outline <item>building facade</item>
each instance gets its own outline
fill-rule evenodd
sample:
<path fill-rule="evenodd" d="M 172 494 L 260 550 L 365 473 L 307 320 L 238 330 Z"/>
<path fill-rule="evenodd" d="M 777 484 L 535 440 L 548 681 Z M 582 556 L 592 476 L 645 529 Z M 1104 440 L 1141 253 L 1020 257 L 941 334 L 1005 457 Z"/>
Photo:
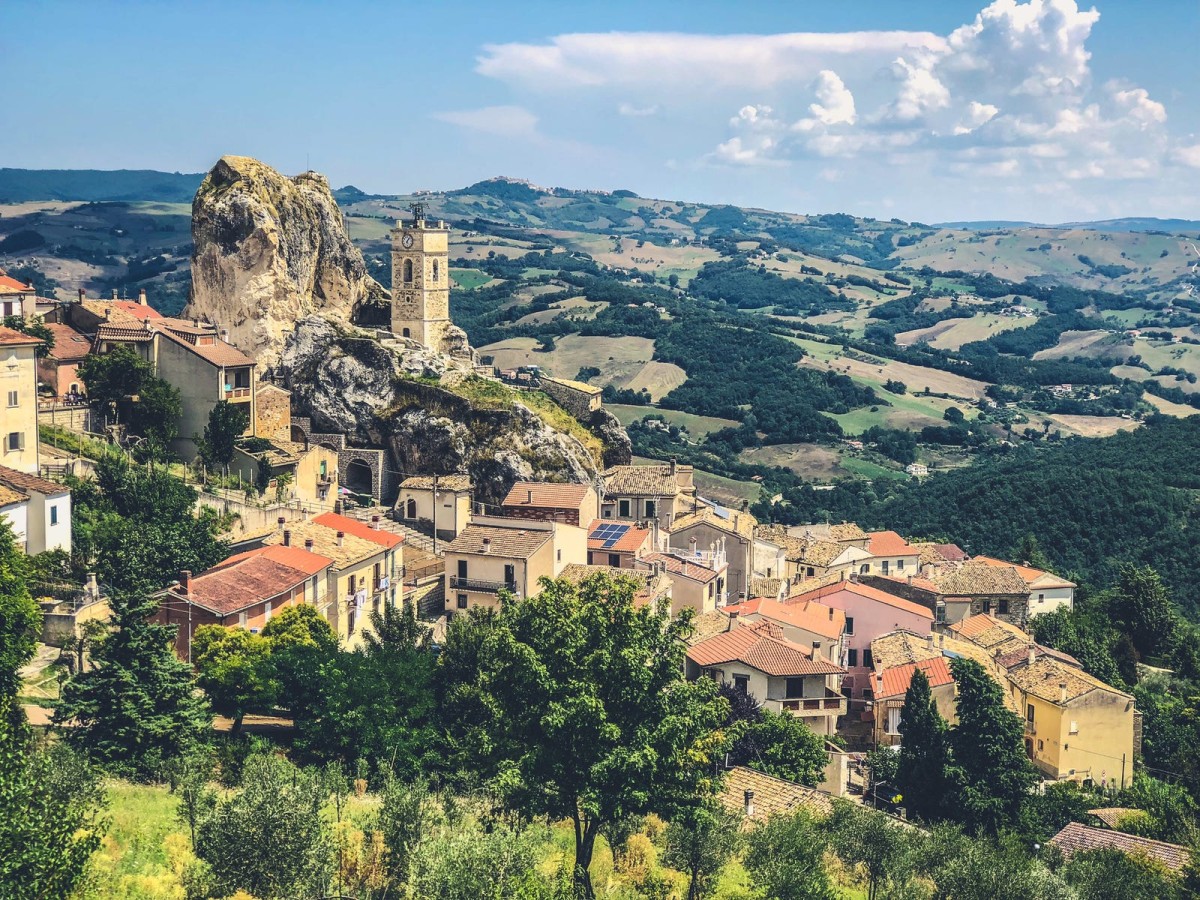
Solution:
<path fill-rule="evenodd" d="M 422 207 L 417 203 L 412 223 L 399 222 L 391 233 L 392 281 L 391 329 L 394 334 L 414 341 L 434 351 L 442 352 L 446 332 L 451 324 L 449 309 L 450 276 L 448 255 L 449 247 L 449 230 L 444 222 L 430 223 L 426 221 Z"/>

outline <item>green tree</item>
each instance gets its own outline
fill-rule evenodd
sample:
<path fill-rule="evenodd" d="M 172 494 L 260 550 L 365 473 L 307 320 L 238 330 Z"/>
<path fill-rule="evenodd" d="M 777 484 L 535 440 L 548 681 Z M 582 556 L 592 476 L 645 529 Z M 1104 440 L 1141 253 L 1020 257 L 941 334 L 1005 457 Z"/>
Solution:
<path fill-rule="evenodd" d="M 100 639 L 93 653 L 94 668 L 77 674 L 66 682 L 54 717 L 69 744 L 116 773 L 143 778 L 158 773 L 164 763 L 193 749 L 212 728 L 207 702 L 196 693 L 190 667 L 177 658 L 173 645 L 176 628 L 149 621 L 157 607 L 153 600 L 133 593 L 111 597 L 113 617 L 106 634 Z"/>
<path fill-rule="evenodd" d="M 406 783 L 389 776 L 381 793 L 376 823 L 388 850 L 386 861 L 387 875 L 392 885 L 404 896 L 404 888 L 411 884 L 414 874 L 416 851 L 433 829 L 435 822 L 429 791 L 425 782 Z"/>
<path fill-rule="evenodd" d="M 884 814 L 843 801 L 835 801 L 834 813 L 824 825 L 834 851 L 844 863 L 851 867 L 862 866 L 867 876 L 867 900 L 876 900 L 881 896 L 894 900 L 917 896 L 915 881 L 917 875 L 918 849 L 923 838 L 919 832 L 906 828 Z"/>
<path fill-rule="evenodd" d="M 1042 864 L 1031 857 L 1026 849 L 1011 838 L 994 841 L 966 835 L 956 827 L 942 825 L 933 829 L 922 850 L 921 869 L 936 885 L 935 900 L 1073 900 L 1072 890 Z"/>
<path fill-rule="evenodd" d="M 761 710 L 756 721 L 751 722 L 746 730 L 746 740 L 752 750 L 747 764 L 751 767 L 777 777 L 814 787 L 822 780 L 824 769 L 828 761 L 822 737 L 813 732 L 801 718 L 788 714 Z"/>
<path fill-rule="evenodd" d="M 827 843 L 817 822 L 803 809 L 785 817 L 774 817 L 755 830 L 747 848 L 744 863 L 762 900 L 834 900 L 838 895 L 827 872 L 823 858 Z"/>
<path fill-rule="evenodd" d="M 548 891 L 537 871 L 537 842 L 534 834 L 499 825 L 489 830 L 465 827 L 442 830 L 422 843 L 414 854 L 413 897 L 447 900 L 483 900 L 493 898 L 515 898 L 519 900 L 548 900 Z"/>
<path fill-rule="evenodd" d="M 1132 817 L 1121 823 L 1121 829 L 1150 838 L 1176 843 L 1189 843 L 1197 837 L 1197 803 L 1182 786 L 1139 773 L 1135 777 L 1131 786 L 1120 793 L 1119 801 L 1122 805 L 1146 811 L 1146 817 Z"/>
<path fill-rule="evenodd" d="M 902 741 L 896 764 L 896 784 L 902 794 L 904 806 L 912 816 L 925 821 L 933 821 L 941 816 L 947 788 L 947 725 L 937 709 L 927 677 L 918 668 L 914 673 L 906 694 L 899 725 Z"/>
<path fill-rule="evenodd" d="M 588 872 L 597 835 L 608 825 L 630 815 L 671 812 L 693 802 L 709 788 L 705 770 L 722 749 L 723 737 L 716 731 L 726 711 L 711 678 L 689 683 L 682 678 L 684 637 L 690 630 L 690 616 L 669 619 L 666 613 L 634 606 L 635 583 L 594 574 L 579 585 L 544 579 L 539 594 L 517 602 L 505 596 L 499 616 L 454 618 L 441 657 L 445 672 L 468 676 L 467 694 L 483 701 L 484 709 L 449 723 L 450 744 L 502 790 L 513 807 L 529 814 L 572 819 L 575 835 L 575 878 L 578 891 L 589 900 L 595 895 Z M 464 708 L 452 685 L 448 711 L 452 716 Z"/>
<path fill-rule="evenodd" d="M 1052 565 L 1042 548 L 1036 536 L 1031 532 L 1027 532 L 1010 551 L 1009 558 L 1020 564 L 1047 571 L 1051 570 Z"/>
<path fill-rule="evenodd" d="M 1127 853 L 1114 849 L 1098 849 L 1074 854 L 1063 870 L 1064 880 L 1074 888 L 1081 900 L 1181 900 L 1184 896 L 1179 878 L 1160 863 L 1143 855 Z"/>
<path fill-rule="evenodd" d="M 322 811 L 329 794 L 319 779 L 273 754 L 261 754 L 247 759 L 240 789 L 230 797 L 217 799 L 196 830 L 196 855 L 208 865 L 220 896 L 228 896 L 241 889 L 262 900 L 290 900 L 321 895 L 333 872 L 329 828 Z"/>
<path fill-rule="evenodd" d="M 273 475 L 273 469 L 267 454 L 263 453 L 259 459 L 255 477 L 255 487 L 259 494 L 264 494 L 270 485 Z"/>
<path fill-rule="evenodd" d="M 28 558 L 18 550 L 10 522 L 0 517 L 0 697 L 17 697 L 21 682 L 19 671 L 34 655 L 42 623 L 42 615 L 40 609 L 29 593 L 27 582 Z"/>
<path fill-rule="evenodd" d="M 8 327 L 41 340 L 43 344 L 36 349 L 35 353 L 38 358 L 45 358 L 52 352 L 55 346 L 55 335 L 44 323 L 42 317 L 38 316 L 25 317 L 17 316 L 5 317 L 3 324 Z"/>
<path fill-rule="evenodd" d="M 674 817 L 667 828 L 664 864 L 683 872 L 688 878 L 688 891 L 685 900 L 702 900 L 711 894 L 717 876 L 738 846 L 740 818 L 726 810 L 717 802 L 711 800 L 682 810 Z"/>
<path fill-rule="evenodd" d="M 1037 776 L 1025 753 L 1023 721 L 1004 706 L 1002 688 L 988 676 L 979 663 L 966 658 L 951 659 L 951 670 L 958 689 L 958 723 L 949 732 L 952 763 L 947 772 L 951 786 L 947 811 L 970 831 L 994 834 L 1017 821 L 1024 799 L 1037 781 Z"/>
<path fill-rule="evenodd" d="M 170 442 L 177 436 L 182 410 L 180 391 L 165 381 L 156 377 L 150 377 L 144 381 L 138 395 L 138 401 L 132 405 L 129 424 L 130 432 L 145 439 L 139 449 L 143 459 L 165 459 Z"/>
<path fill-rule="evenodd" d="M 228 465 L 233 459 L 235 445 L 245 432 L 250 423 L 248 405 L 243 403 L 236 404 L 223 400 L 217 402 L 210 412 L 208 422 L 199 443 L 199 454 L 204 462 L 209 468 L 218 469 Z"/>
<path fill-rule="evenodd" d="M 1135 647 L 1141 655 L 1156 655 L 1171 645 L 1176 627 L 1176 616 L 1171 599 L 1158 574 L 1152 568 L 1126 565 L 1121 568 L 1110 605 L 1114 617 L 1125 624 Z"/>
<path fill-rule="evenodd" d="M 126 399 L 139 394 L 146 381 L 154 376 L 153 366 L 126 345 L 117 345 L 107 354 L 90 354 L 78 365 L 77 374 L 86 387 L 89 401 L 102 410 L 117 415 L 120 406 Z"/>
<path fill-rule="evenodd" d="M 1096 793 L 1086 791 L 1073 781 L 1049 783 L 1042 792 L 1032 793 L 1026 797 L 1022 809 L 1020 823 L 1016 830 L 1031 844 L 1044 844 L 1070 822 L 1087 822 L 1089 810 L 1097 805 Z"/>
<path fill-rule="evenodd" d="M 192 659 L 197 671 L 196 683 L 204 690 L 215 712 L 232 718 L 232 736 L 239 736 L 246 713 L 268 711 L 278 694 L 270 657 L 270 641 L 266 638 L 242 628 L 205 625 L 196 629 L 192 642 Z"/>

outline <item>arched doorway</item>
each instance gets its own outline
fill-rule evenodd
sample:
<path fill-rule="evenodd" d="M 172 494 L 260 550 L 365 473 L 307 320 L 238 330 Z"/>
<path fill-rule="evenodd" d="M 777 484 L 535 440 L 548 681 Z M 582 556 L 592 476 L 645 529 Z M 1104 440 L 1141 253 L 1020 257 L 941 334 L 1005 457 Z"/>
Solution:
<path fill-rule="evenodd" d="M 304 429 L 297 425 L 293 424 L 290 429 L 290 440 L 295 443 L 307 445 L 307 435 L 304 430 Z"/>
<path fill-rule="evenodd" d="M 414 520 L 417 518 L 417 504 L 415 499 L 409 498 L 407 501 L 405 509 L 405 519 Z"/>
<path fill-rule="evenodd" d="M 344 484 L 347 489 L 355 493 L 373 495 L 373 475 L 371 467 L 365 462 L 361 460 L 352 460 L 347 464 Z"/>

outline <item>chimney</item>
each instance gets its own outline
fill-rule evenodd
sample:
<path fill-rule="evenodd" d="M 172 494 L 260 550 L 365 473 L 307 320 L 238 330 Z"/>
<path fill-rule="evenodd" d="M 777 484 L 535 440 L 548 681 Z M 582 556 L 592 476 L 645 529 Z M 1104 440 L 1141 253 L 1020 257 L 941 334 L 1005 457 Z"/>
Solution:
<path fill-rule="evenodd" d="M 344 531 L 337 531 L 337 545 L 339 548 L 343 547 L 345 534 Z"/>
<path fill-rule="evenodd" d="M 1032 666 L 1035 662 L 1036 656 L 1035 648 L 1031 645 L 1028 649 L 1028 654 L 1027 659 L 1028 665 Z"/>
<path fill-rule="evenodd" d="M 86 585 L 85 590 L 88 596 L 93 599 L 98 599 L 100 593 L 98 584 L 97 573 L 93 572 L 88 572 L 86 578 Z"/>
<path fill-rule="evenodd" d="M 855 572 L 851 572 L 849 575 L 849 581 L 853 583 L 859 583 L 859 573 Z"/>
<path fill-rule="evenodd" d="M 81 302 L 85 300 L 86 298 L 85 290 L 82 288 L 78 288 L 78 300 Z"/>
<path fill-rule="evenodd" d="M 833 607 L 829 607 L 828 610 L 828 617 L 830 621 L 832 621 L 834 617 L 834 611 Z"/>
<path fill-rule="evenodd" d="M 220 330 L 220 338 L 222 342 L 229 343 L 229 332 L 227 328 L 223 327 Z"/>
<path fill-rule="evenodd" d="M 931 649 L 935 647 L 935 635 L 931 632 L 927 637 L 927 644 Z"/>
<path fill-rule="evenodd" d="M 736 533 L 739 529 L 740 521 L 740 514 L 734 514 L 733 519 L 733 526 Z"/>
<path fill-rule="evenodd" d="M 144 306 L 148 305 L 146 290 L 143 288 L 139 290 L 138 301 L 139 305 Z"/>
<path fill-rule="evenodd" d="M 196 318 L 192 319 L 192 327 L 195 328 L 199 328 L 200 326 L 200 320 Z"/>
<path fill-rule="evenodd" d="M 748 512 L 750 503 L 748 499 L 743 499 L 742 501 L 741 508 L 742 512 Z"/>
<path fill-rule="evenodd" d="M 119 299 L 118 290 L 114 288 L 111 292 L 111 300 L 116 301 Z"/>
<path fill-rule="evenodd" d="M 291 547 L 291 531 L 286 529 L 283 532 L 282 544 L 286 547 Z"/>
<path fill-rule="evenodd" d="M 277 525 L 280 530 L 282 530 L 287 520 L 284 516 L 279 516 L 277 519 Z"/>
<path fill-rule="evenodd" d="M 674 457 L 672 457 L 670 462 L 669 473 L 673 478 L 676 474 L 677 470 L 677 459 Z"/>
<path fill-rule="evenodd" d="M 185 596 L 189 598 L 191 597 L 191 582 L 192 572 L 188 570 L 181 571 L 179 580 L 180 586 Z"/>
<path fill-rule="evenodd" d="M 111 308 L 107 307 L 104 310 L 104 321 L 110 321 Z"/>
<path fill-rule="evenodd" d="M 532 488 L 527 490 L 527 503 L 532 505 L 533 501 L 533 492 Z"/>
<path fill-rule="evenodd" d="M 315 543 L 313 538 L 307 538 L 305 541 L 305 550 L 313 553 Z"/>
<path fill-rule="evenodd" d="M 1067 686 L 1065 682 L 1059 682 L 1060 696 L 1060 702 L 1064 705 L 1067 701 Z"/>
<path fill-rule="evenodd" d="M 371 521 L 370 526 L 372 530 L 380 530 L 380 516 L 376 514 L 371 516 Z"/>
<path fill-rule="evenodd" d="M 482 538 L 482 552 L 486 554 L 490 553 L 491 545 L 491 539 L 486 537 Z"/>
<path fill-rule="evenodd" d="M 755 811 L 754 800 L 755 796 L 755 792 L 752 790 L 744 790 L 744 813 L 747 818 L 753 818 Z"/>

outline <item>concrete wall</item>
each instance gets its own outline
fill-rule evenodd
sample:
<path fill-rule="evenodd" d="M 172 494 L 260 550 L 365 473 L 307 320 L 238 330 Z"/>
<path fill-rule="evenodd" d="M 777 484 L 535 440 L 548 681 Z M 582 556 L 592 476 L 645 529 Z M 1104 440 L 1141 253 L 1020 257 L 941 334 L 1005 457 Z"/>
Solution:
<path fill-rule="evenodd" d="M 1028 615 L 1032 616 L 1053 612 L 1064 607 L 1069 611 L 1073 606 L 1074 588 L 1039 588 L 1035 586 L 1031 588 L 1028 606 Z"/>
<path fill-rule="evenodd" d="M 24 501 L 4 507 L 0 514 L 10 525 L 14 533 L 18 546 L 28 553 L 29 509 L 29 501 Z"/>
<path fill-rule="evenodd" d="M 1094 690 L 1062 705 L 1016 691 L 1022 718 L 1027 720 L 1027 706 L 1034 706 L 1034 726 L 1026 725 L 1026 742 L 1033 752 L 1032 759 L 1036 767 L 1050 778 L 1081 781 L 1090 778 L 1099 785 L 1103 779 L 1110 786 L 1125 787 L 1131 782 L 1134 741 L 1134 712 L 1132 699 L 1110 691 Z"/>

